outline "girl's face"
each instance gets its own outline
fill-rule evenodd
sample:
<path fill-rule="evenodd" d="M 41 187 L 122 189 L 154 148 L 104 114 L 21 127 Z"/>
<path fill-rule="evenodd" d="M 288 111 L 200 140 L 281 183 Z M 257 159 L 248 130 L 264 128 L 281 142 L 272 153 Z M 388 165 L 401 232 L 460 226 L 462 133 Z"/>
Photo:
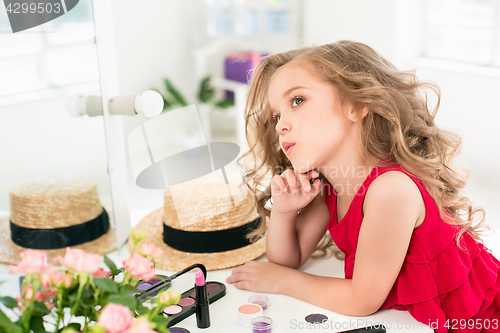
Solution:
<path fill-rule="evenodd" d="M 350 103 L 342 103 L 336 87 L 318 77 L 316 73 L 308 66 L 295 62 L 291 62 L 278 69 L 272 77 L 268 92 L 268 98 L 276 125 L 276 130 L 279 134 L 279 141 L 281 148 L 290 160 L 296 171 L 303 173 L 314 169 L 322 172 L 321 168 L 338 165 L 357 150 L 356 144 L 357 128 L 354 119 L 353 109 Z"/>

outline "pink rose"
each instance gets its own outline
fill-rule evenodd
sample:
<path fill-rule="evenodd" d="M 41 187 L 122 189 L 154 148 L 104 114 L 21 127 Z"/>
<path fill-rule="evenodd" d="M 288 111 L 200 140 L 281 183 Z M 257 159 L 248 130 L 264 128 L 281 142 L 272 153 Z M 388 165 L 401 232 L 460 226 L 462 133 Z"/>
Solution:
<path fill-rule="evenodd" d="M 155 331 L 150 329 L 150 322 L 145 318 L 139 318 L 134 322 L 130 328 L 129 332 L 134 333 L 158 333 Z"/>
<path fill-rule="evenodd" d="M 8 270 L 10 274 L 16 273 L 27 274 L 39 274 L 44 273 L 48 271 L 54 267 L 53 265 L 47 264 L 47 254 L 41 251 L 35 250 L 26 250 L 22 252 L 21 251 L 20 255 L 22 259 L 17 266 L 10 265 Z"/>
<path fill-rule="evenodd" d="M 54 261 L 59 261 L 61 265 L 65 266 L 71 270 L 83 273 L 92 274 L 96 273 L 99 268 L 100 256 L 97 254 L 89 254 L 80 249 L 72 249 L 68 247 L 65 254 L 64 258 L 59 256 L 54 259 Z"/>
<path fill-rule="evenodd" d="M 110 278 L 110 271 L 106 271 L 101 268 L 99 268 L 92 276 L 95 278 Z"/>
<path fill-rule="evenodd" d="M 157 258 L 162 256 L 164 252 L 163 250 L 157 247 L 153 244 L 143 244 L 141 248 L 141 253 L 144 255 L 149 256 L 153 258 Z"/>
<path fill-rule="evenodd" d="M 56 270 L 55 270 L 50 273 L 50 281 L 57 287 L 61 287 L 68 288 L 72 285 L 73 281 L 73 278 L 71 274 L 63 273 Z"/>
<path fill-rule="evenodd" d="M 126 333 L 133 323 L 133 318 L 129 308 L 123 305 L 119 304 L 112 303 L 108 303 L 103 309 L 98 320 L 98 324 L 106 328 L 106 333 Z"/>
<path fill-rule="evenodd" d="M 127 260 L 125 260 L 122 262 L 124 266 L 132 276 L 137 277 L 144 280 L 144 281 L 148 281 L 152 279 L 152 278 L 156 276 L 155 269 L 151 266 L 153 266 L 153 262 L 142 256 L 136 253 L 130 258 L 130 260 L 126 266 Z"/>
<path fill-rule="evenodd" d="M 21 296 L 16 297 L 16 299 L 20 305 L 24 300 L 28 304 L 33 298 L 36 302 L 45 303 L 53 299 L 52 298 L 58 294 L 57 290 L 45 290 L 37 291 L 33 294 L 33 288 L 31 284 L 22 288 L 21 292 Z M 54 305 L 52 301 L 51 304 L 47 305 L 49 311 Z M 19 305 L 19 309 L 23 311 L 23 306 Z"/>

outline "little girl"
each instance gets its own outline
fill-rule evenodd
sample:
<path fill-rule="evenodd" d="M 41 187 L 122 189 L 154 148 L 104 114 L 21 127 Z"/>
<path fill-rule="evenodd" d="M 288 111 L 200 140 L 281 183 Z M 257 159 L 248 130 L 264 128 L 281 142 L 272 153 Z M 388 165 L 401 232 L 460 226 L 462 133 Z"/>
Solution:
<path fill-rule="evenodd" d="M 253 74 L 246 112 L 247 133 L 250 149 L 243 157 L 252 157 L 255 164 L 246 174 L 249 188 L 256 194 L 259 214 L 269 216 L 269 223 L 260 227 L 252 236 L 267 234 L 267 262 L 250 262 L 234 269 L 227 281 L 238 288 L 259 292 L 282 293 L 344 315 L 365 316 L 386 308 L 409 311 L 414 318 L 439 332 L 490 332 L 500 329 L 500 281 L 497 277 L 500 263 L 481 242 L 480 234 L 484 229 L 484 210 L 475 207 L 460 193 L 466 181 L 449 166 L 460 147 L 460 137 L 436 127 L 434 120 L 436 109 L 429 113 L 425 91 L 429 88 L 440 97 L 439 88 L 419 82 L 413 73 L 399 71 L 367 45 L 348 41 L 340 41 L 332 44 L 290 51 L 265 57 Z M 312 275 L 298 270 L 316 250 L 324 251 L 329 245 L 322 239 L 326 232 L 345 256 L 345 279 Z M 271 197 L 271 212 L 264 207 Z M 275 174 L 270 183 L 266 176 Z"/>

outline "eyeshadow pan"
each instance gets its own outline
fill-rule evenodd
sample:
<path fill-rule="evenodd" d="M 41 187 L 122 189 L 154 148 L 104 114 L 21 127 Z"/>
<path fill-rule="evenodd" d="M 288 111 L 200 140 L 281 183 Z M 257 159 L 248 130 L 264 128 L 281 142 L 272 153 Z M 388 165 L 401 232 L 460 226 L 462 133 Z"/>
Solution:
<path fill-rule="evenodd" d="M 189 306 L 191 305 L 195 303 L 193 302 L 195 302 L 193 298 L 183 298 L 178 302 L 178 305 L 185 307 L 183 306 Z"/>
<path fill-rule="evenodd" d="M 173 333 L 189 333 L 191 332 L 186 329 L 178 327 L 173 327 L 175 328 L 170 328 L 170 332 Z"/>
<path fill-rule="evenodd" d="M 213 283 L 208 283 L 207 286 L 207 291 L 210 292 L 215 292 L 219 290 L 221 288 L 220 285 Z"/>
<path fill-rule="evenodd" d="M 328 317 L 326 315 L 320 314 L 311 314 L 307 316 L 306 315 L 305 319 L 307 322 L 315 324 L 324 323 L 322 322 L 328 321 Z"/>
<path fill-rule="evenodd" d="M 144 290 L 150 287 L 151 286 L 153 285 L 149 283 L 144 283 L 142 284 L 138 286 L 137 285 L 137 289 L 142 290 Z"/>
<path fill-rule="evenodd" d="M 176 314 L 182 311 L 182 307 L 177 305 L 171 305 L 164 309 L 164 312 L 167 314 L 171 315 Z"/>
<path fill-rule="evenodd" d="M 149 283 L 154 284 L 158 283 L 159 282 L 164 281 L 161 279 L 156 279 L 154 278 L 150 280 Z"/>
<path fill-rule="evenodd" d="M 190 295 L 191 298 L 195 299 L 195 292 L 193 291 Z"/>

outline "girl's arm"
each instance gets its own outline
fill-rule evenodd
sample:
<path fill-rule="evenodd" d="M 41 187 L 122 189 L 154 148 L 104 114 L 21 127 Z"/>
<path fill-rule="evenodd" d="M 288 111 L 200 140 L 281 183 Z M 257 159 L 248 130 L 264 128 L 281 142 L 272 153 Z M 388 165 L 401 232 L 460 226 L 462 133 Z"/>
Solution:
<path fill-rule="evenodd" d="M 386 299 L 398 275 L 405 258 L 415 224 L 425 218 L 425 207 L 419 190 L 413 181 L 403 173 L 390 171 L 380 176 L 371 184 L 366 195 L 364 205 L 364 217 L 358 240 L 354 270 L 352 279 L 317 276 L 272 263 L 260 262 L 250 262 L 234 269 L 227 282 L 234 283 L 237 288 L 261 292 L 282 293 L 341 314 L 357 316 L 364 316 L 376 312 Z"/>
<path fill-rule="evenodd" d="M 282 214 L 272 209 L 267 234 L 267 256 L 269 261 L 281 265 L 296 269 L 302 266 L 309 258 L 326 231 L 326 226 L 330 218 L 330 214 L 325 201 L 324 195 L 321 191 L 310 203 L 301 210 L 300 214 L 293 212 L 289 214 Z"/>

